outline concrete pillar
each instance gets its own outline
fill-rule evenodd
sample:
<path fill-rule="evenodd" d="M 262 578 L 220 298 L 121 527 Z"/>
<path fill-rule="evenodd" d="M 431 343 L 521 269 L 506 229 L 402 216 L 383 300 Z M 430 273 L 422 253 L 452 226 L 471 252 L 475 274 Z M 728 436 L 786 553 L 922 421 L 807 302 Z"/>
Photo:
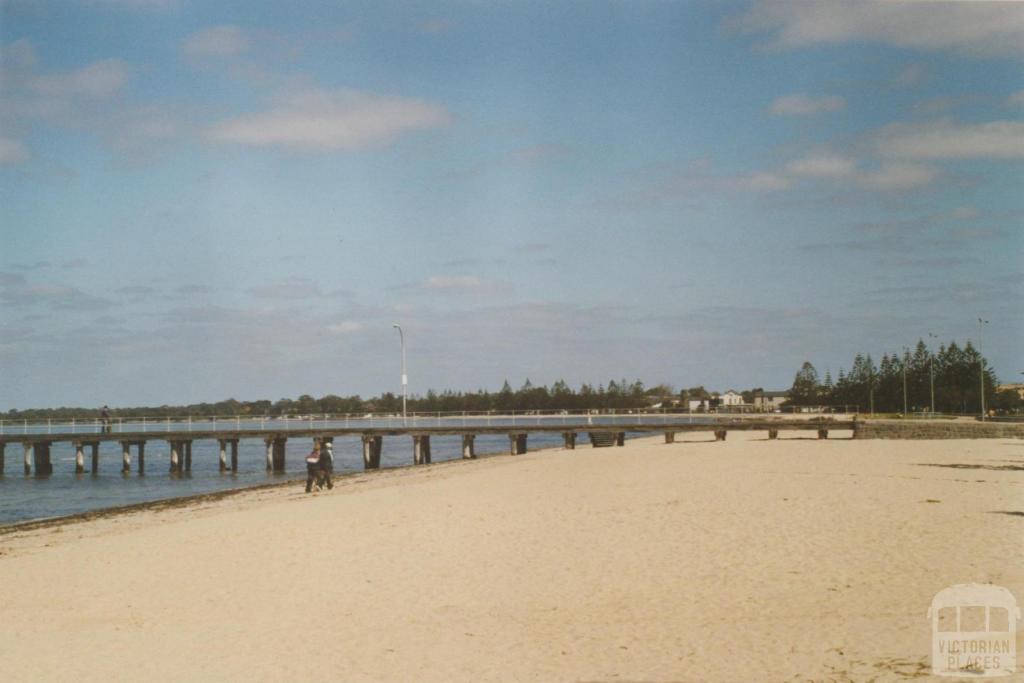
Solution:
<path fill-rule="evenodd" d="M 372 452 L 371 439 L 373 438 L 363 434 L 362 439 L 362 445 L 364 464 L 364 469 L 373 469 L 372 460 Z"/>
<path fill-rule="evenodd" d="M 219 471 L 224 473 L 227 469 L 227 442 L 223 439 L 218 439 L 219 447 Z"/>
<path fill-rule="evenodd" d="M 38 442 L 33 446 L 35 467 L 35 476 L 48 476 L 52 474 L 52 466 L 50 449 L 51 445 L 49 442 Z"/>
<path fill-rule="evenodd" d="M 665 432 L 664 438 L 666 444 L 671 444 L 675 442 L 675 432 Z"/>
<path fill-rule="evenodd" d="M 564 442 L 564 448 L 567 450 L 574 450 L 576 445 L 576 441 L 577 435 L 575 432 L 565 432 L 562 434 Z"/>
<path fill-rule="evenodd" d="M 364 434 L 362 436 L 364 467 L 366 469 L 378 469 L 380 466 L 382 447 L 382 437 L 373 435 Z"/>
<path fill-rule="evenodd" d="M 419 465 L 431 463 L 430 450 L 430 435 L 413 435 L 414 464 Z"/>
<path fill-rule="evenodd" d="M 714 432 L 716 441 L 726 441 L 727 430 L 723 429 L 719 429 Z"/>
<path fill-rule="evenodd" d="M 273 459 L 273 453 L 274 441 L 273 437 L 268 437 L 270 438 L 265 438 L 266 450 L 266 471 L 272 471 L 274 462 Z"/>
<path fill-rule="evenodd" d="M 625 432 L 619 432 L 615 434 L 615 445 L 620 447 L 624 446 L 625 438 Z"/>
<path fill-rule="evenodd" d="M 122 450 L 122 473 L 130 473 L 130 466 L 131 462 L 130 457 L 130 442 L 124 441 L 121 442 Z"/>
<path fill-rule="evenodd" d="M 462 455 L 463 459 L 472 459 L 476 458 L 475 451 L 475 434 L 464 434 L 462 437 Z"/>
<path fill-rule="evenodd" d="M 510 454 L 513 455 L 525 454 L 527 451 L 527 434 L 523 433 L 514 433 L 509 434 L 510 444 Z"/>
<path fill-rule="evenodd" d="M 169 441 L 170 453 L 170 472 L 174 473 L 180 471 L 180 442 L 176 441 Z"/>
<path fill-rule="evenodd" d="M 829 430 L 828 429 L 820 428 L 822 429 L 818 429 L 817 433 L 819 439 L 827 439 L 828 437 Z"/>
<path fill-rule="evenodd" d="M 85 470 L 84 446 L 81 442 L 74 444 L 76 455 L 75 474 L 83 474 Z"/>
<path fill-rule="evenodd" d="M 776 428 L 771 428 L 768 432 L 768 437 L 773 440 L 778 438 L 778 429 Z"/>
<path fill-rule="evenodd" d="M 231 472 L 237 472 L 238 468 L 238 439 L 231 439 Z"/>
<path fill-rule="evenodd" d="M 23 443 L 24 455 L 24 474 L 27 476 L 31 475 L 32 471 L 32 456 L 33 446 L 30 442 Z"/>
<path fill-rule="evenodd" d="M 146 441 L 141 441 L 137 443 L 138 451 L 138 473 L 140 476 L 145 474 L 145 449 Z"/>
<path fill-rule="evenodd" d="M 183 456 L 184 471 L 189 472 L 191 471 L 192 459 L 192 439 L 184 441 Z"/>
<path fill-rule="evenodd" d="M 99 469 L 99 441 L 91 443 L 91 466 L 92 464 L 91 474 L 94 476 L 98 475 Z"/>
<path fill-rule="evenodd" d="M 274 471 L 281 472 L 285 471 L 285 452 L 287 438 L 280 436 L 274 439 L 273 444 L 272 462 Z"/>

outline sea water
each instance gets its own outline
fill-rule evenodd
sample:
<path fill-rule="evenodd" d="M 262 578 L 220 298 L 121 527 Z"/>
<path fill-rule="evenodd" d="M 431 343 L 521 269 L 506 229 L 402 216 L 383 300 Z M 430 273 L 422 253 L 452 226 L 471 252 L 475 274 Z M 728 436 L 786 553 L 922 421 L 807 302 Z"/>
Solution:
<path fill-rule="evenodd" d="M 170 453 L 166 440 L 147 441 L 145 452 L 145 476 L 137 473 L 137 450 L 132 448 L 132 472 L 121 474 L 122 456 L 120 445 L 115 441 L 101 442 L 98 473 L 75 474 L 75 450 L 70 442 L 54 442 L 51 448 L 52 475 L 45 477 L 24 476 L 19 444 L 8 444 L 4 472 L 0 479 L 0 525 L 20 521 L 56 517 L 111 507 L 249 487 L 294 479 L 296 487 L 305 486 L 305 459 L 312 446 L 311 437 L 291 437 L 286 442 L 286 471 L 273 473 L 266 471 L 266 447 L 260 438 L 239 440 L 238 472 L 219 472 L 219 446 L 217 440 L 195 438 L 192 449 L 192 470 L 188 473 L 170 473 Z M 334 469 L 336 476 L 363 470 L 362 443 L 359 436 L 334 438 Z M 413 456 L 412 437 L 404 436 L 384 436 L 380 467 L 387 468 L 411 465 Z M 461 459 L 462 441 L 459 435 L 435 435 L 431 437 L 432 462 Z M 475 452 L 479 455 L 506 453 L 510 450 L 507 434 L 481 434 L 475 438 Z M 528 450 L 563 446 L 561 434 L 534 432 L 528 436 Z M 579 447 L 589 448 L 585 433 L 579 433 Z M 86 469 L 91 468 L 91 449 L 85 448 Z"/>

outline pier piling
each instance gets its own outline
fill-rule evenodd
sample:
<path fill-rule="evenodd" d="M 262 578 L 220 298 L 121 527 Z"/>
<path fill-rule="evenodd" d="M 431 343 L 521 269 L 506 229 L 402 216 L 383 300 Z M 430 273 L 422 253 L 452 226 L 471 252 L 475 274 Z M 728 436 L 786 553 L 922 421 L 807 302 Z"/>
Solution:
<path fill-rule="evenodd" d="M 75 473 L 80 474 L 84 473 L 85 469 L 84 446 L 82 443 L 76 443 L 74 444 L 76 455 Z"/>
<path fill-rule="evenodd" d="M 0 477 L 4 476 L 5 455 L 5 451 L 6 443 L 0 442 Z"/>
<path fill-rule="evenodd" d="M 527 451 L 527 433 L 513 433 L 509 434 L 510 446 L 510 454 L 513 455 L 525 454 Z"/>
<path fill-rule="evenodd" d="M 475 449 L 475 435 L 471 434 L 464 434 L 462 437 L 462 455 L 463 459 L 472 459 L 476 458 Z"/>
<path fill-rule="evenodd" d="M 180 443 L 177 441 L 169 441 L 170 455 L 170 466 L 169 471 L 172 473 L 180 471 Z"/>
<path fill-rule="evenodd" d="M 238 472 L 238 439 L 230 439 L 231 447 L 231 472 Z"/>
<path fill-rule="evenodd" d="M 665 444 L 671 444 L 675 442 L 675 432 L 665 432 L 664 439 Z"/>
<path fill-rule="evenodd" d="M 615 436 L 615 445 L 623 448 L 625 441 L 625 432 L 618 432 Z"/>
<path fill-rule="evenodd" d="M 382 437 L 374 435 L 362 434 L 364 469 L 378 469 L 380 465 L 382 446 Z"/>
<path fill-rule="evenodd" d="M 24 472 L 25 476 L 30 476 L 32 472 L 32 460 L 33 444 L 27 442 L 23 444 L 24 454 Z"/>
<path fill-rule="evenodd" d="M 564 447 L 567 450 L 574 450 L 576 445 L 576 441 L 577 435 L 575 432 L 563 432 L 562 437 L 563 435 Z"/>
<path fill-rule="evenodd" d="M 126 441 L 121 441 L 122 451 L 122 468 L 121 470 L 123 474 L 129 474 L 131 465 L 130 442 Z"/>
<path fill-rule="evenodd" d="M 430 464 L 431 460 L 430 439 L 430 435 L 417 434 L 413 436 L 414 464 L 417 465 Z"/>
<path fill-rule="evenodd" d="M 773 428 L 768 430 L 768 438 L 772 440 L 777 439 L 778 437 L 778 429 Z"/>
<path fill-rule="evenodd" d="M 99 469 L 99 441 L 91 443 L 91 474 L 94 476 L 98 475 Z"/>
<path fill-rule="evenodd" d="M 821 439 L 827 439 L 828 437 L 828 433 L 829 433 L 828 429 L 820 428 L 822 429 L 818 429 L 818 438 Z"/>
<path fill-rule="evenodd" d="M 191 472 L 192 458 L 192 440 L 185 440 L 184 443 L 184 471 Z"/>
<path fill-rule="evenodd" d="M 219 449 L 219 471 L 223 473 L 227 470 L 227 443 L 225 439 L 218 439 Z"/>
<path fill-rule="evenodd" d="M 140 476 L 145 474 L 145 449 L 146 441 L 141 441 L 137 443 L 138 451 L 138 473 Z"/>

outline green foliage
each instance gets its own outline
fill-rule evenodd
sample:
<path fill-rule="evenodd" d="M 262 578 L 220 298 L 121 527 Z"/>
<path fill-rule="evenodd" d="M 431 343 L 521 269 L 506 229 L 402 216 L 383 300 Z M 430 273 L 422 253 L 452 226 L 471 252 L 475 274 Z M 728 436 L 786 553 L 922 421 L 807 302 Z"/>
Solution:
<path fill-rule="evenodd" d="M 919 340 L 912 353 L 908 348 L 901 354 L 883 353 L 879 367 L 875 366 L 870 355 L 857 354 L 848 373 L 840 369 L 833 387 L 818 383 L 812 365 L 806 363 L 797 374 L 791 394 L 791 405 L 856 405 L 863 411 L 903 413 L 905 385 L 906 389 L 906 405 L 909 412 L 928 411 L 950 413 L 979 413 L 982 381 L 984 385 L 986 407 L 1007 410 L 1014 405 L 1012 397 L 996 396 L 997 379 L 991 368 L 969 341 L 962 348 L 954 341 L 940 347 L 936 353 L 929 350 L 923 340 Z M 934 407 L 930 398 L 934 387 Z"/>

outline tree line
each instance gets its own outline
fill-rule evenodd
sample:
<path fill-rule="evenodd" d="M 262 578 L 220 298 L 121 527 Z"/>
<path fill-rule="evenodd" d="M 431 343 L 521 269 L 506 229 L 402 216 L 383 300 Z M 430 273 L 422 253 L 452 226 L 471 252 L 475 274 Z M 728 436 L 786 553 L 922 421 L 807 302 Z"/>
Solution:
<path fill-rule="evenodd" d="M 533 385 L 528 378 L 519 389 L 513 390 L 507 379 L 499 391 L 491 392 L 481 389 L 475 392 L 428 390 L 425 395 L 412 395 L 407 398 L 407 411 L 412 412 L 509 411 L 544 410 L 583 410 L 587 409 L 624 410 L 643 408 L 674 392 L 670 386 L 661 384 L 648 388 L 640 381 L 613 380 L 596 386 L 584 383 L 576 391 L 560 379 L 550 387 Z M 133 418 L 151 416 L 178 418 L 224 416 L 274 416 L 330 414 L 397 414 L 402 412 L 402 396 L 391 392 L 386 392 L 377 397 L 365 398 L 355 395 L 345 397 L 331 394 L 318 398 L 305 394 L 295 399 L 240 401 L 233 399 L 210 403 L 132 407 L 111 409 L 110 414 L 116 418 Z M 99 419 L 102 408 L 61 407 L 46 409 L 9 410 L 3 419 L 32 420 L 59 419 Z"/>
<path fill-rule="evenodd" d="M 858 406 L 860 411 L 891 412 L 908 412 L 927 411 L 950 413 L 980 413 L 983 384 L 986 409 L 1008 412 L 1021 409 L 1023 403 L 1015 391 L 996 391 L 998 382 L 993 369 L 968 340 L 962 347 L 953 341 L 932 353 L 923 340 L 919 340 L 913 352 L 906 348 L 903 353 L 884 353 L 877 366 L 870 354 L 857 353 L 848 372 L 840 368 L 835 380 L 827 370 L 823 379 L 812 364 L 806 361 L 796 375 L 789 393 L 789 406 Z"/>

